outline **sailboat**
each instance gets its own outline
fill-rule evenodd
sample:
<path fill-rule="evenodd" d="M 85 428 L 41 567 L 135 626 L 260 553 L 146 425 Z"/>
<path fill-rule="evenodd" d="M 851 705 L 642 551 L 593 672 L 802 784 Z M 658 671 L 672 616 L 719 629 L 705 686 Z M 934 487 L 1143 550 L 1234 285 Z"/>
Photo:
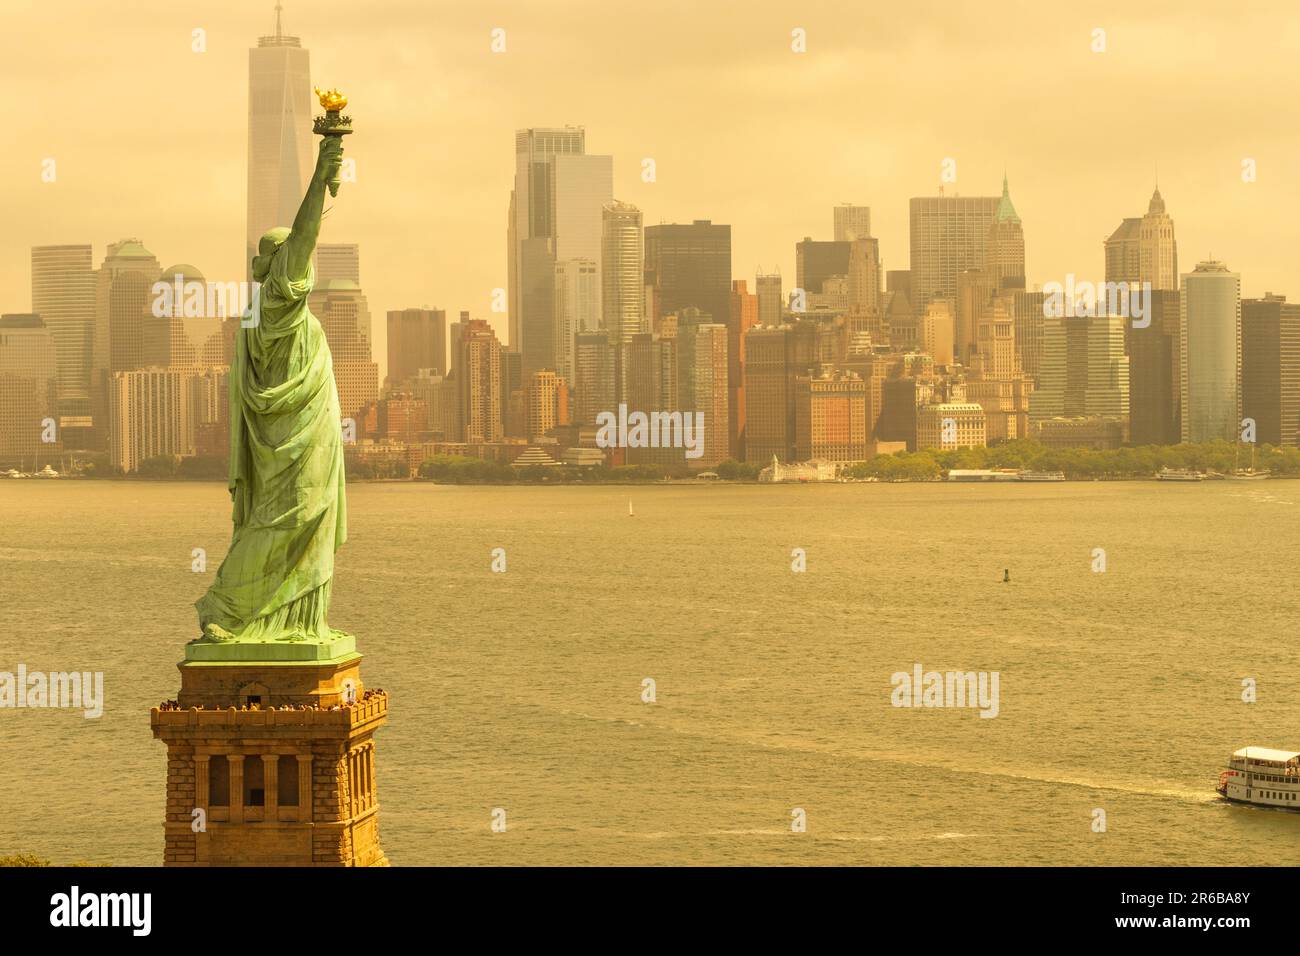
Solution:
<path fill-rule="evenodd" d="M 1255 466 L 1255 444 L 1251 442 L 1251 466 L 1245 470 L 1236 466 L 1240 446 L 1238 443 L 1234 459 L 1234 471 L 1225 477 L 1235 480 L 1258 480 L 1267 479 L 1270 475 L 1269 470 L 1256 471 Z"/>

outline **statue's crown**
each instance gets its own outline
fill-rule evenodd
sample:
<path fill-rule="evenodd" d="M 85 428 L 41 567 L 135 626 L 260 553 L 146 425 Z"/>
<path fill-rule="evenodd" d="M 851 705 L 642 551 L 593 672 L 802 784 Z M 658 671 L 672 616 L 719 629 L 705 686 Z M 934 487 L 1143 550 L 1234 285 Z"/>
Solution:
<path fill-rule="evenodd" d="M 315 88 L 315 92 L 319 99 L 320 105 L 329 112 L 336 112 L 340 110 L 348 104 L 348 97 L 336 89 L 325 91 Z"/>

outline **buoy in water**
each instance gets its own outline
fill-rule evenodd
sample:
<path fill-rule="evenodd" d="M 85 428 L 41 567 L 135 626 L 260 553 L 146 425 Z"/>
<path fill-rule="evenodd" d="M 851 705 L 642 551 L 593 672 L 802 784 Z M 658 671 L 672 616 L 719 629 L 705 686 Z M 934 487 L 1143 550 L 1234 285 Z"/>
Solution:
<path fill-rule="evenodd" d="M 1009 569 L 1004 569 L 1004 574 L 1003 583 L 1010 583 Z"/>

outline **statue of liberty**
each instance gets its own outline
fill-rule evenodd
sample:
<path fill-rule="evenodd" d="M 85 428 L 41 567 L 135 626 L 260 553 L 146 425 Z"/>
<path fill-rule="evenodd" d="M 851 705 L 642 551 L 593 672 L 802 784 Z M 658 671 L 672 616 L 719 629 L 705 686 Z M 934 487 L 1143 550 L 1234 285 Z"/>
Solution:
<path fill-rule="evenodd" d="M 229 487 L 233 504 L 233 534 L 230 548 L 209 591 L 196 603 L 204 643 L 330 642 L 347 637 L 327 624 L 335 553 L 346 539 L 346 499 L 339 404 L 328 345 L 321 326 L 306 303 L 314 282 L 313 259 L 327 186 L 336 192 L 342 153 L 341 135 L 324 135 L 312 180 L 291 228 L 275 227 L 261 237 L 251 272 L 260 289 L 237 334 L 234 360 L 229 373 L 231 448 Z"/>

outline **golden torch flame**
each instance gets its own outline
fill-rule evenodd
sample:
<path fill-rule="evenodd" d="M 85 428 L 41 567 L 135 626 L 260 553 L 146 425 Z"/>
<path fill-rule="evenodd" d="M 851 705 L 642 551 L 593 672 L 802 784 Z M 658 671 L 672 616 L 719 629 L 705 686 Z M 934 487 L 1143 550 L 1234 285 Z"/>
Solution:
<path fill-rule="evenodd" d="M 336 112 L 347 106 L 348 102 L 348 97 L 336 89 L 325 91 L 315 88 L 315 92 L 319 99 L 320 104 L 327 112 Z"/>

